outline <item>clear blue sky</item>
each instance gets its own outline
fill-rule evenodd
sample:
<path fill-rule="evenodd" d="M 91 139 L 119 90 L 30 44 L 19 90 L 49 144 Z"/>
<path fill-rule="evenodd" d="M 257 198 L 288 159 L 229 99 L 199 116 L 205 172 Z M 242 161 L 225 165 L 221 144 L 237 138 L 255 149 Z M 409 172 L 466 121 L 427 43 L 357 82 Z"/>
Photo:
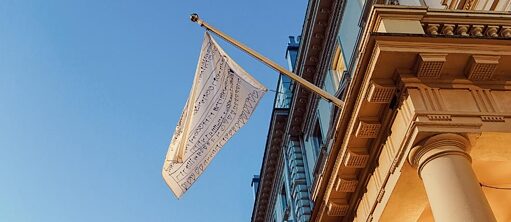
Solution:
<path fill-rule="evenodd" d="M 204 30 L 189 21 L 188 14 L 197 12 L 207 21 L 283 65 L 287 36 L 300 34 L 307 0 L 276 1 L 272 0 L 245 1 L 233 0 L 188 1 L 78 0 L 0 0 L 0 222 L 121 221 L 210 221 L 231 222 L 250 221 L 253 199 L 250 183 L 252 175 L 259 173 L 268 127 L 274 93 L 268 93 L 249 122 L 222 150 L 199 180 L 179 201 L 175 198 L 165 184 L 160 174 L 170 138 L 188 95 L 196 65 Z M 223 42 L 219 42 L 235 60 L 270 89 L 275 89 L 277 77 L 275 72 Z"/>

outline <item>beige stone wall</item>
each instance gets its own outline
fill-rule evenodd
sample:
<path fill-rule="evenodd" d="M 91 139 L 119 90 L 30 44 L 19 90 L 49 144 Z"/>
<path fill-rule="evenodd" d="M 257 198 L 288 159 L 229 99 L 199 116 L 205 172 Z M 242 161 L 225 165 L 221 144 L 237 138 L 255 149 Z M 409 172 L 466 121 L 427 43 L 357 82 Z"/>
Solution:
<path fill-rule="evenodd" d="M 505 207 L 511 205 L 511 197 L 479 184 L 503 186 L 511 185 L 511 181 L 501 178 L 510 178 L 511 172 L 501 169 L 492 169 L 491 166 L 511 166 L 511 149 L 503 144 L 511 144 L 511 29 L 511 15 L 504 13 L 490 13 L 478 11 L 467 11 L 439 10 L 423 7 L 401 7 L 375 6 L 371 12 L 359 47 L 360 55 L 356 60 L 352 81 L 347 93 L 346 106 L 341 112 L 336 128 L 335 145 L 328 163 L 332 173 L 325 176 L 318 189 L 326 189 L 316 200 L 313 217 L 317 221 L 431 221 L 434 217 L 439 221 L 477 221 L 502 221 L 511 220 L 511 215 Z M 434 147 L 425 143 L 428 139 L 437 138 L 437 135 L 449 135 L 450 139 L 440 140 L 447 144 L 420 151 L 421 157 L 431 154 L 431 158 L 410 163 L 406 160 L 414 146 Z M 456 144 L 464 144 L 463 148 L 456 150 Z M 494 143 L 488 145 L 488 136 Z M 460 214 L 452 217 L 452 211 Z M 495 199 L 499 194 L 502 200 Z"/>

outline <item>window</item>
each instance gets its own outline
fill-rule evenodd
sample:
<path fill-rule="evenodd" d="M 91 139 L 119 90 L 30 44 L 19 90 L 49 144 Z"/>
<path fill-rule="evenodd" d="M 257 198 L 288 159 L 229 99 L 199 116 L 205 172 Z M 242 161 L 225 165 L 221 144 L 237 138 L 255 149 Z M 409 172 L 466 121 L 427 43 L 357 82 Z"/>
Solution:
<path fill-rule="evenodd" d="M 316 122 L 312 138 L 312 140 L 314 151 L 316 158 L 318 157 L 321 150 L 322 142 L 322 136 L 319 121 L 316 121 Z"/>
<path fill-rule="evenodd" d="M 334 57 L 333 57 L 331 69 L 332 69 L 332 80 L 333 86 L 335 90 L 338 90 L 341 81 L 343 77 L 343 75 L 346 70 L 346 66 L 344 58 L 340 44 L 338 44 Z"/>
<path fill-rule="evenodd" d="M 283 212 L 285 212 L 287 207 L 287 200 L 286 191 L 284 186 L 282 186 L 280 194 L 281 198 L 281 203 Z"/>
<path fill-rule="evenodd" d="M 274 220 L 278 222 L 288 221 L 290 215 L 288 214 L 290 213 L 288 207 L 288 196 L 287 196 L 285 184 L 281 184 L 283 185 L 280 185 L 280 189 L 275 201 L 273 216 L 274 214 Z"/>
<path fill-rule="evenodd" d="M 338 34 L 340 42 L 342 46 L 343 54 L 349 64 L 353 53 L 358 37 L 360 28 L 359 23 L 360 18 L 362 13 L 362 6 L 359 1 L 346 1 L 343 11 L 342 18 Z"/>

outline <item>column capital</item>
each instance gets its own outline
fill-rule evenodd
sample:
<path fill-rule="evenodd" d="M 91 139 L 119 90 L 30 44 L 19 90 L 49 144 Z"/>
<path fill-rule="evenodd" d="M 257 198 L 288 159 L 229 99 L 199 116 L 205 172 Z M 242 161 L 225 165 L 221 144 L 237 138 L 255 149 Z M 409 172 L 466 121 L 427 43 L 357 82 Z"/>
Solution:
<path fill-rule="evenodd" d="M 413 167 L 418 169 L 419 175 L 423 166 L 430 161 L 439 157 L 447 155 L 460 155 L 466 157 L 470 162 L 472 157 L 467 153 L 470 148 L 470 144 L 469 140 L 462 136 L 458 134 L 448 133 L 443 133 L 432 136 L 421 141 L 418 145 L 413 148 L 408 155 L 408 161 Z"/>

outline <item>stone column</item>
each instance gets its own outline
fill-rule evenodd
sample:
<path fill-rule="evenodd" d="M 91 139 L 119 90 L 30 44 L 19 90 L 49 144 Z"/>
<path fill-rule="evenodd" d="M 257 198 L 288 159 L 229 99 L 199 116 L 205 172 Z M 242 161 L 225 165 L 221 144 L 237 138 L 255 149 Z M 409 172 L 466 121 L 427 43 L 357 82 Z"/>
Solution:
<path fill-rule="evenodd" d="M 417 169 L 422 180 L 427 194 L 434 218 L 436 222 L 483 222 L 496 221 L 495 217 L 483 192 L 471 166 L 471 160 L 470 156 L 467 152 L 470 147 L 469 141 L 464 137 L 460 135 L 447 133 L 433 136 L 423 141 L 421 145 L 414 147 L 411 151 L 408 157 L 409 163 Z"/>

